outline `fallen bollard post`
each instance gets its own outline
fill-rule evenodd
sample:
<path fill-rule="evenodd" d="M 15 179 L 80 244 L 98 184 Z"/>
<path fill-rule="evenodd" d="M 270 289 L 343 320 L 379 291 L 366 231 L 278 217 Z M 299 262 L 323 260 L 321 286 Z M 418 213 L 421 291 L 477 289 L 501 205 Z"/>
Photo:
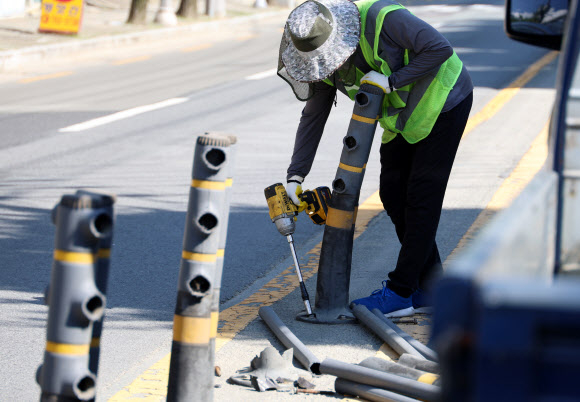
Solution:
<path fill-rule="evenodd" d="M 344 145 L 336 175 L 332 185 L 333 192 L 329 203 L 326 223 L 324 231 L 317 277 L 317 285 L 314 315 L 301 314 L 296 317 L 304 322 L 334 324 L 354 321 L 348 306 L 354 230 L 361 187 L 377 124 L 377 116 L 381 114 L 381 110 L 384 94 L 381 88 L 364 83 L 354 98 L 355 102 L 353 113 L 346 135 L 343 140 Z"/>
<path fill-rule="evenodd" d="M 209 358 L 212 365 L 215 362 L 216 342 L 219 320 L 219 311 L 222 277 L 228 226 L 231 200 L 231 194 L 234 174 L 237 137 L 232 135 L 227 135 L 219 133 L 206 133 L 206 135 L 213 136 L 223 136 L 229 141 L 228 154 L 228 161 L 226 169 L 225 196 L 224 207 L 220 229 L 213 288 L 211 312 L 210 354 Z"/>
<path fill-rule="evenodd" d="M 111 236 L 112 228 L 112 217 L 111 210 L 114 200 L 111 196 L 82 192 L 72 195 L 64 195 L 53 211 L 52 218 L 56 226 L 55 246 L 50 285 L 48 289 L 47 300 L 49 306 L 44 361 L 37 373 L 37 380 L 42 390 L 40 400 L 54 402 L 94 400 L 96 393 L 96 375 L 89 370 L 89 357 L 93 323 L 102 317 L 105 307 L 105 297 L 97 288 L 95 281 L 95 262 L 99 241 Z"/>
<path fill-rule="evenodd" d="M 408 334 L 395 324 L 383 315 L 381 311 L 377 309 L 373 309 L 372 313 L 376 316 L 388 326 L 392 329 L 402 338 L 406 341 L 423 356 L 428 359 L 432 361 L 438 361 L 437 353 L 427 346 L 417 340 Z"/>
<path fill-rule="evenodd" d="M 368 357 L 358 365 L 389 373 L 394 374 L 428 384 L 439 385 L 440 379 L 439 375 L 429 372 L 427 372 L 412 368 L 387 360 L 376 357 Z"/>
<path fill-rule="evenodd" d="M 382 402 L 420 402 L 419 400 L 402 395 L 383 389 L 351 381 L 341 378 L 337 378 L 335 382 L 335 389 L 337 393 L 355 396 L 371 401 Z"/>
<path fill-rule="evenodd" d="M 399 358 L 397 362 L 402 365 L 419 370 L 436 374 L 440 374 L 440 368 L 438 363 L 428 360 L 422 359 L 410 354 L 402 354 Z"/>
<path fill-rule="evenodd" d="M 404 353 L 411 354 L 419 358 L 425 358 L 419 352 L 382 320 L 374 314 L 369 311 L 365 305 L 355 305 L 353 308 L 353 312 L 356 318 L 358 319 L 376 334 L 380 338 L 395 350 L 400 355 Z"/>
<path fill-rule="evenodd" d="M 294 357 L 307 369 L 316 374 L 320 374 L 319 368 L 320 364 L 320 360 L 301 342 L 279 318 L 271 307 L 266 306 L 259 309 L 259 314 L 269 328 L 282 343 L 286 348 L 293 348 L 294 352 Z"/>
<path fill-rule="evenodd" d="M 440 395 L 440 388 L 436 386 L 419 382 L 406 378 L 372 369 L 327 358 L 320 363 L 320 372 L 323 374 L 328 374 L 359 383 L 378 387 L 427 401 L 432 401 L 437 400 Z"/>
<path fill-rule="evenodd" d="M 230 140 L 222 137 L 206 135 L 197 137 L 192 172 L 192 176 L 186 220 L 182 255 L 178 280 L 177 299 L 174 317 L 173 334 L 168 385 L 167 401 L 198 401 L 203 402 L 213 400 L 214 366 L 210 353 L 211 321 L 211 312 L 220 230 L 223 220 L 228 159 Z"/>

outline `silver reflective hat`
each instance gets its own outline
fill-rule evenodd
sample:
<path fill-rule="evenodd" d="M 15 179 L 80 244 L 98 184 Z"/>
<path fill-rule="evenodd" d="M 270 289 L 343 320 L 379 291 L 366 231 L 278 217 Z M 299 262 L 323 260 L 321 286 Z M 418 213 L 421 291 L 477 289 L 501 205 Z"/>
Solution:
<path fill-rule="evenodd" d="M 288 81 L 287 77 L 302 83 L 309 83 L 319 81 L 327 78 L 341 66 L 355 51 L 359 41 L 361 25 L 359 12 L 357 6 L 349 0 L 309 0 L 294 9 L 289 16 L 283 33 L 279 56 L 279 74 Z"/>

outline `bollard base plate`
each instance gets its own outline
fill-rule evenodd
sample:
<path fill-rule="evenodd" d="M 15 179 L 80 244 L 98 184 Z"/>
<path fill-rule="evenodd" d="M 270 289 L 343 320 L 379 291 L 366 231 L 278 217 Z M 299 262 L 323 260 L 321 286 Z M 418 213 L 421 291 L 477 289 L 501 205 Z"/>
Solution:
<path fill-rule="evenodd" d="M 345 311 L 345 312 L 337 315 L 319 314 L 318 315 L 314 312 L 313 314 L 309 314 L 305 312 L 300 313 L 296 316 L 296 320 L 308 323 L 317 324 L 356 324 L 357 320 L 355 316 L 349 312 Z"/>

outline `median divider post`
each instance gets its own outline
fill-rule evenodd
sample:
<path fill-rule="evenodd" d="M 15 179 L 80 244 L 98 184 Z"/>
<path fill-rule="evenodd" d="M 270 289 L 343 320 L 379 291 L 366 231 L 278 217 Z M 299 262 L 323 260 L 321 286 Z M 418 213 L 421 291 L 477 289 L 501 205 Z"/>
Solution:
<path fill-rule="evenodd" d="M 317 277 L 317 285 L 314 315 L 301 314 L 296 318 L 306 322 L 331 324 L 355 321 L 348 307 L 353 239 L 360 192 L 365 171 L 373 141 L 378 117 L 381 113 L 384 94 L 381 88 L 363 83 L 355 97 L 355 103 L 352 116 L 347 133 L 343 140 L 344 145 L 336 175 L 332 185 L 333 190 L 329 205 L 320 254 L 320 260 Z"/>
<path fill-rule="evenodd" d="M 375 308 L 372 312 L 379 319 L 386 325 L 390 328 L 395 331 L 395 333 L 408 343 L 408 344 L 422 356 L 426 359 L 434 362 L 438 362 L 438 357 L 436 352 L 432 349 L 420 342 L 404 331 L 397 325 L 387 318 L 385 316 L 381 311 Z"/>
<path fill-rule="evenodd" d="M 213 365 L 215 361 L 216 347 L 216 342 L 219 320 L 219 310 L 222 276 L 224 261 L 228 227 L 234 171 L 235 169 L 235 159 L 237 147 L 237 138 L 236 136 L 219 133 L 206 133 L 206 135 L 224 137 L 229 140 L 228 157 L 226 179 L 224 208 L 222 214 L 222 221 L 220 228 L 218 247 L 213 288 L 211 312 L 210 354 L 210 364 Z"/>
<path fill-rule="evenodd" d="M 369 311 L 367 307 L 361 304 L 353 306 L 353 311 L 355 316 L 359 320 L 392 348 L 400 355 L 404 353 L 412 354 L 418 358 L 425 359 L 425 357 L 420 353 L 404 339 L 393 329 L 390 327 L 382 320 L 374 314 Z"/>
<path fill-rule="evenodd" d="M 408 396 L 426 401 L 435 401 L 439 400 L 440 392 L 440 387 L 392 374 L 354 364 L 347 363 L 328 358 L 321 362 L 319 367 L 322 374 L 328 374 L 357 383 L 364 384 L 388 390 Z"/>
<path fill-rule="evenodd" d="M 96 255 L 95 272 L 95 283 L 99 291 L 106 297 L 107 295 L 108 282 L 110 267 L 110 260 L 113 238 L 114 221 L 115 217 L 113 208 L 115 199 L 113 198 L 111 204 L 104 207 L 105 212 L 111 217 L 111 228 L 110 235 L 100 238 Z M 105 315 L 105 310 L 101 318 L 94 322 L 93 325 L 89 359 L 89 368 L 92 373 L 97 375 L 98 371 L 100 355 L 100 346 L 102 334 Z M 81 193 L 80 190 L 77 194 Z"/>
<path fill-rule="evenodd" d="M 368 357 L 358 364 L 361 366 L 370 368 L 394 374 L 428 384 L 440 386 L 440 375 L 416 369 L 388 360 L 377 357 Z"/>
<path fill-rule="evenodd" d="M 41 388 L 41 401 L 61 402 L 94 400 L 96 393 L 96 375 L 89 370 L 89 357 L 93 326 L 103 315 L 105 307 L 105 296 L 99 291 L 95 282 L 95 270 L 96 258 L 99 242 L 112 236 L 112 206 L 115 198 L 105 195 L 80 191 L 73 195 L 64 195 L 53 211 L 52 216 L 53 222 L 56 226 L 54 255 L 50 283 L 47 294 L 48 314 L 46 345 L 43 365 L 37 370 L 37 381 Z"/>
<path fill-rule="evenodd" d="M 286 348 L 294 350 L 294 357 L 308 370 L 315 374 L 320 374 L 319 368 L 320 360 L 303 344 L 281 320 L 270 306 L 264 306 L 259 308 L 259 315 L 274 334 Z"/>
<path fill-rule="evenodd" d="M 177 299 L 173 327 L 173 337 L 168 385 L 167 401 L 198 401 L 203 402 L 213 400 L 214 365 L 210 360 L 210 339 L 212 330 L 211 315 L 216 266 L 220 234 L 220 227 L 223 223 L 223 218 L 229 158 L 230 139 L 219 136 L 203 135 L 197 138 L 194 155 L 192 174 L 181 261 L 178 280 Z"/>
<path fill-rule="evenodd" d="M 390 402 L 420 402 L 420 400 L 404 396 L 378 387 L 362 384 L 341 378 L 337 378 L 335 382 L 335 389 L 337 393 L 355 396 L 371 401 Z"/>
<path fill-rule="evenodd" d="M 412 354 L 405 354 L 401 354 L 397 362 L 402 365 L 419 370 L 436 374 L 440 374 L 440 367 L 438 363 L 411 355 Z"/>

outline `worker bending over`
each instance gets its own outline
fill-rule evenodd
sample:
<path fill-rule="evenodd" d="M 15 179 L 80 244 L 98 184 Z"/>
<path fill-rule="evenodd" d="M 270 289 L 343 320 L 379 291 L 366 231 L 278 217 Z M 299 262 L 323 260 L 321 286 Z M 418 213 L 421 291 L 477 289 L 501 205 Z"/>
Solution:
<path fill-rule="evenodd" d="M 380 195 L 383 204 L 395 227 L 401 246 L 396 266 L 382 282 L 382 289 L 374 290 L 370 296 L 352 301 L 393 317 L 413 314 L 415 310 L 429 306 L 428 290 L 432 281 L 443 269 L 435 239 L 445 192 L 455 155 L 471 109 L 473 85 L 470 76 L 449 43 L 439 32 L 394 1 L 388 0 L 309 0 L 294 9 L 289 16 L 283 33 L 279 56 L 278 75 L 289 83 L 298 99 L 306 102 L 298 126 L 292 158 L 287 173 L 287 191 L 297 205 L 302 182 L 310 171 L 325 125 L 338 90 L 353 99 L 362 82 L 380 87 L 386 94 L 379 123 L 382 128 Z"/>

